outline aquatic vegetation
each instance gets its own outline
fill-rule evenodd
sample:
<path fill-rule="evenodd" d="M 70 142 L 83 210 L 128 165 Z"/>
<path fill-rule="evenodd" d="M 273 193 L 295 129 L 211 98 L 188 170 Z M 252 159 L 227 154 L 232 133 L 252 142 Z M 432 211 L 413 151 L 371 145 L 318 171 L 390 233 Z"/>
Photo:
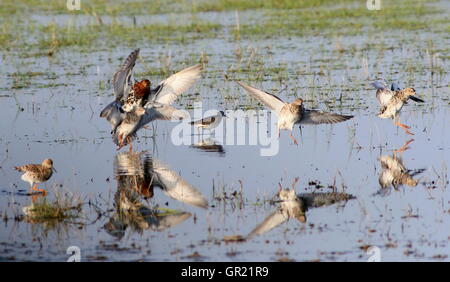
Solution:
<path fill-rule="evenodd" d="M 56 221 L 73 220 L 79 218 L 81 215 L 82 207 L 82 203 L 78 197 L 71 196 L 65 195 L 59 195 L 54 201 L 50 201 L 45 198 L 40 198 L 28 206 L 23 208 L 23 212 L 28 220 L 35 223 L 39 222 Z"/>

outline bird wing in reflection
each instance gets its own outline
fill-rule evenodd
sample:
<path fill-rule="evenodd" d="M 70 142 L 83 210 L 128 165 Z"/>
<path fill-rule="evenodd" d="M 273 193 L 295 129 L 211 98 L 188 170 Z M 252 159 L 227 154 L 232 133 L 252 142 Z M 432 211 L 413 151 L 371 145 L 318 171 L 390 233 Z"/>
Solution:
<path fill-rule="evenodd" d="M 135 63 L 139 54 L 140 49 L 136 49 L 129 55 L 123 64 L 118 71 L 114 74 L 113 81 L 113 86 L 116 97 L 116 101 L 122 100 L 122 99 L 126 100 L 128 98 L 123 96 L 128 95 L 131 88 L 131 80 L 132 70 L 135 65 Z"/>
<path fill-rule="evenodd" d="M 313 110 L 308 110 L 304 109 L 302 113 L 302 116 L 300 122 L 302 124 L 321 124 L 325 123 L 329 124 L 338 123 L 352 118 L 353 116 L 346 115 L 342 115 L 330 113 Z"/>
<path fill-rule="evenodd" d="M 158 231 L 162 231 L 166 229 L 170 228 L 179 224 L 190 218 L 192 214 L 188 212 L 181 212 L 181 213 L 165 215 L 157 215 L 157 224 L 152 225 L 149 227 L 153 230 Z"/>
<path fill-rule="evenodd" d="M 340 202 L 344 202 L 355 198 L 353 195 L 345 193 L 334 192 L 331 192 L 327 193 L 302 193 L 297 196 L 302 200 L 304 204 L 306 209 L 311 208 L 315 208 L 320 207 L 327 206 Z"/>
<path fill-rule="evenodd" d="M 175 172 L 162 165 L 154 159 L 154 165 L 153 170 L 157 177 L 157 182 L 168 196 L 174 199 L 188 204 L 206 209 L 208 207 L 208 203 L 204 196 L 195 188 L 184 180 Z"/>
<path fill-rule="evenodd" d="M 267 217 L 266 217 L 264 221 L 260 224 L 247 235 L 247 239 L 250 239 L 255 236 L 263 234 L 269 231 L 283 223 L 289 219 L 289 216 L 285 213 L 284 213 L 279 209 L 275 212 L 274 212 Z"/>
<path fill-rule="evenodd" d="M 245 89 L 250 95 L 258 100 L 266 106 L 275 111 L 280 112 L 283 107 L 284 107 L 286 103 L 278 97 L 272 94 L 262 91 L 258 89 L 245 84 L 241 82 L 237 81 L 237 83 Z"/>
<path fill-rule="evenodd" d="M 152 101 L 160 103 L 169 105 L 173 103 L 179 95 L 186 91 L 190 87 L 192 86 L 195 81 L 201 77 L 202 66 L 199 64 L 185 69 L 172 75 L 168 78 L 162 81 L 155 90 L 153 90 L 154 95 Z"/>

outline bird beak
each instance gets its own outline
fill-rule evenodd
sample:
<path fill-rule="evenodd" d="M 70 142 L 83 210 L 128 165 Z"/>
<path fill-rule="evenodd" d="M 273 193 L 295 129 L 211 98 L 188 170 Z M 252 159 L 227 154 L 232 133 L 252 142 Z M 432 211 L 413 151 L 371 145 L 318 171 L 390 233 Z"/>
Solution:
<path fill-rule="evenodd" d="M 52 166 L 52 170 L 57 173 L 57 170 L 53 167 Z"/>

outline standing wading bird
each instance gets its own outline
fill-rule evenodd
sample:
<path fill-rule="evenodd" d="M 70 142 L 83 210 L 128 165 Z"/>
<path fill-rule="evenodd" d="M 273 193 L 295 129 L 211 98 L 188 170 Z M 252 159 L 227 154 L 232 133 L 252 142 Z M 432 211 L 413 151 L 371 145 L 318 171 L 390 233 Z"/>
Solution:
<path fill-rule="evenodd" d="M 399 122 L 399 115 L 402 108 L 407 102 L 410 99 L 416 102 L 422 103 L 425 101 L 415 96 L 416 92 L 414 88 L 410 88 L 400 89 L 396 83 L 392 83 L 390 90 L 385 81 L 381 79 L 371 84 L 377 89 L 376 95 L 377 99 L 381 106 L 380 111 L 377 117 L 384 118 L 390 118 L 394 120 L 395 125 L 405 130 L 406 133 L 410 135 L 415 135 L 409 131 L 410 127 L 406 125 Z"/>
<path fill-rule="evenodd" d="M 55 170 L 53 166 L 53 161 L 50 159 L 46 159 L 40 164 L 29 164 L 21 166 L 17 166 L 13 167 L 18 171 L 25 173 L 20 177 L 24 181 L 30 183 L 30 194 L 32 190 L 42 192 L 45 196 L 46 192 L 44 189 L 38 189 L 37 184 L 47 181 L 52 175 Z"/>
<path fill-rule="evenodd" d="M 227 117 L 224 112 L 225 111 L 219 111 L 216 115 L 204 118 L 200 120 L 190 122 L 190 125 L 192 125 L 198 128 L 199 129 L 201 128 L 210 130 L 216 128 L 220 123 L 222 119 L 222 117 Z"/>
<path fill-rule="evenodd" d="M 321 124 L 325 123 L 330 124 L 341 122 L 352 118 L 354 116 L 348 115 L 342 115 L 306 109 L 303 106 L 303 99 L 298 98 L 291 103 L 287 103 L 276 96 L 247 85 L 241 82 L 236 82 L 241 86 L 253 97 L 257 99 L 271 109 L 276 111 L 278 116 L 278 124 L 277 124 L 279 136 L 280 136 L 280 129 L 286 129 L 291 131 L 290 137 L 297 146 L 299 144 L 292 134 L 292 131 L 294 124 Z"/>
<path fill-rule="evenodd" d="M 186 115 L 171 105 L 179 95 L 186 91 L 200 76 L 202 68 L 200 64 L 185 69 L 172 75 L 158 84 L 157 88 L 151 89 L 151 84 L 149 80 L 145 79 L 132 84 L 132 71 L 139 53 L 139 49 L 135 49 L 128 57 L 113 77 L 113 86 L 116 97 L 114 101 L 107 105 L 101 112 L 100 117 L 106 118 L 112 126 L 111 133 L 115 142 L 119 149 L 131 143 L 135 136 L 137 131 L 151 121 L 159 119 L 164 120 L 174 119 L 179 120 L 184 119 Z"/>

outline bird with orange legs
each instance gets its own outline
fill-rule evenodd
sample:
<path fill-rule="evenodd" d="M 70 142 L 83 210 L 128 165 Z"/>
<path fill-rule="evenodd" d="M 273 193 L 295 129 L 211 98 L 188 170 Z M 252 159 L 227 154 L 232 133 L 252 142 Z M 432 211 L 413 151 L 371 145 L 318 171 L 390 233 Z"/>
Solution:
<path fill-rule="evenodd" d="M 53 161 L 50 159 L 46 159 L 40 164 L 28 164 L 21 166 L 17 166 L 13 167 L 18 171 L 25 173 L 20 177 L 24 181 L 30 183 L 30 192 L 35 191 L 40 192 L 46 195 L 46 190 L 37 188 L 37 183 L 42 183 L 49 180 L 55 170 L 53 166 Z"/>
<path fill-rule="evenodd" d="M 241 82 L 236 82 L 241 86 L 253 97 L 257 99 L 266 106 L 272 110 L 276 111 L 278 118 L 278 135 L 280 136 L 280 129 L 286 129 L 291 131 L 290 137 L 297 146 L 298 142 L 292 134 L 292 129 L 295 124 L 310 124 L 314 125 L 321 124 L 332 124 L 342 122 L 352 118 L 354 116 L 348 115 L 343 115 L 318 111 L 316 110 L 311 110 L 304 108 L 303 101 L 302 99 L 298 98 L 291 103 L 284 102 L 283 100 L 276 96 L 245 84 Z"/>
<path fill-rule="evenodd" d="M 414 88 L 406 88 L 402 89 L 398 87 L 397 83 L 393 83 L 389 89 L 386 82 L 382 78 L 372 84 L 377 90 L 376 97 L 381 107 L 378 116 L 379 117 L 384 119 L 389 118 L 394 120 L 394 124 L 404 130 L 406 134 L 415 135 L 409 131 L 410 127 L 404 124 L 400 123 L 399 119 L 399 115 L 401 110 L 408 100 L 411 100 L 422 103 L 425 101 L 415 96 L 416 92 Z"/>
<path fill-rule="evenodd" d="M 100 117 L 106 118 L 112 126 L 111 133 L 114 141 L 119 149 L 131 143 L 136 135 L 137 131 L 150 122 L 156 120 L 180 120 L 186 118 L 186 115 L 171 105 L 177 98 L 180 95 L 193 85 L 196 80 L 200 78 L 202 67 L 200 64 L 186 68 L 170 76 L 166 79 L 162 81 L 153 89 L 151 87 L 151 82 L 147 79 L 132 83 L 132 72 L 139 54 L 140 49 L 135 49 L 128 57 L 113 77 L 113 86 L 116 97 L 114 101 L 107 105 L 100 113 Z"/>

